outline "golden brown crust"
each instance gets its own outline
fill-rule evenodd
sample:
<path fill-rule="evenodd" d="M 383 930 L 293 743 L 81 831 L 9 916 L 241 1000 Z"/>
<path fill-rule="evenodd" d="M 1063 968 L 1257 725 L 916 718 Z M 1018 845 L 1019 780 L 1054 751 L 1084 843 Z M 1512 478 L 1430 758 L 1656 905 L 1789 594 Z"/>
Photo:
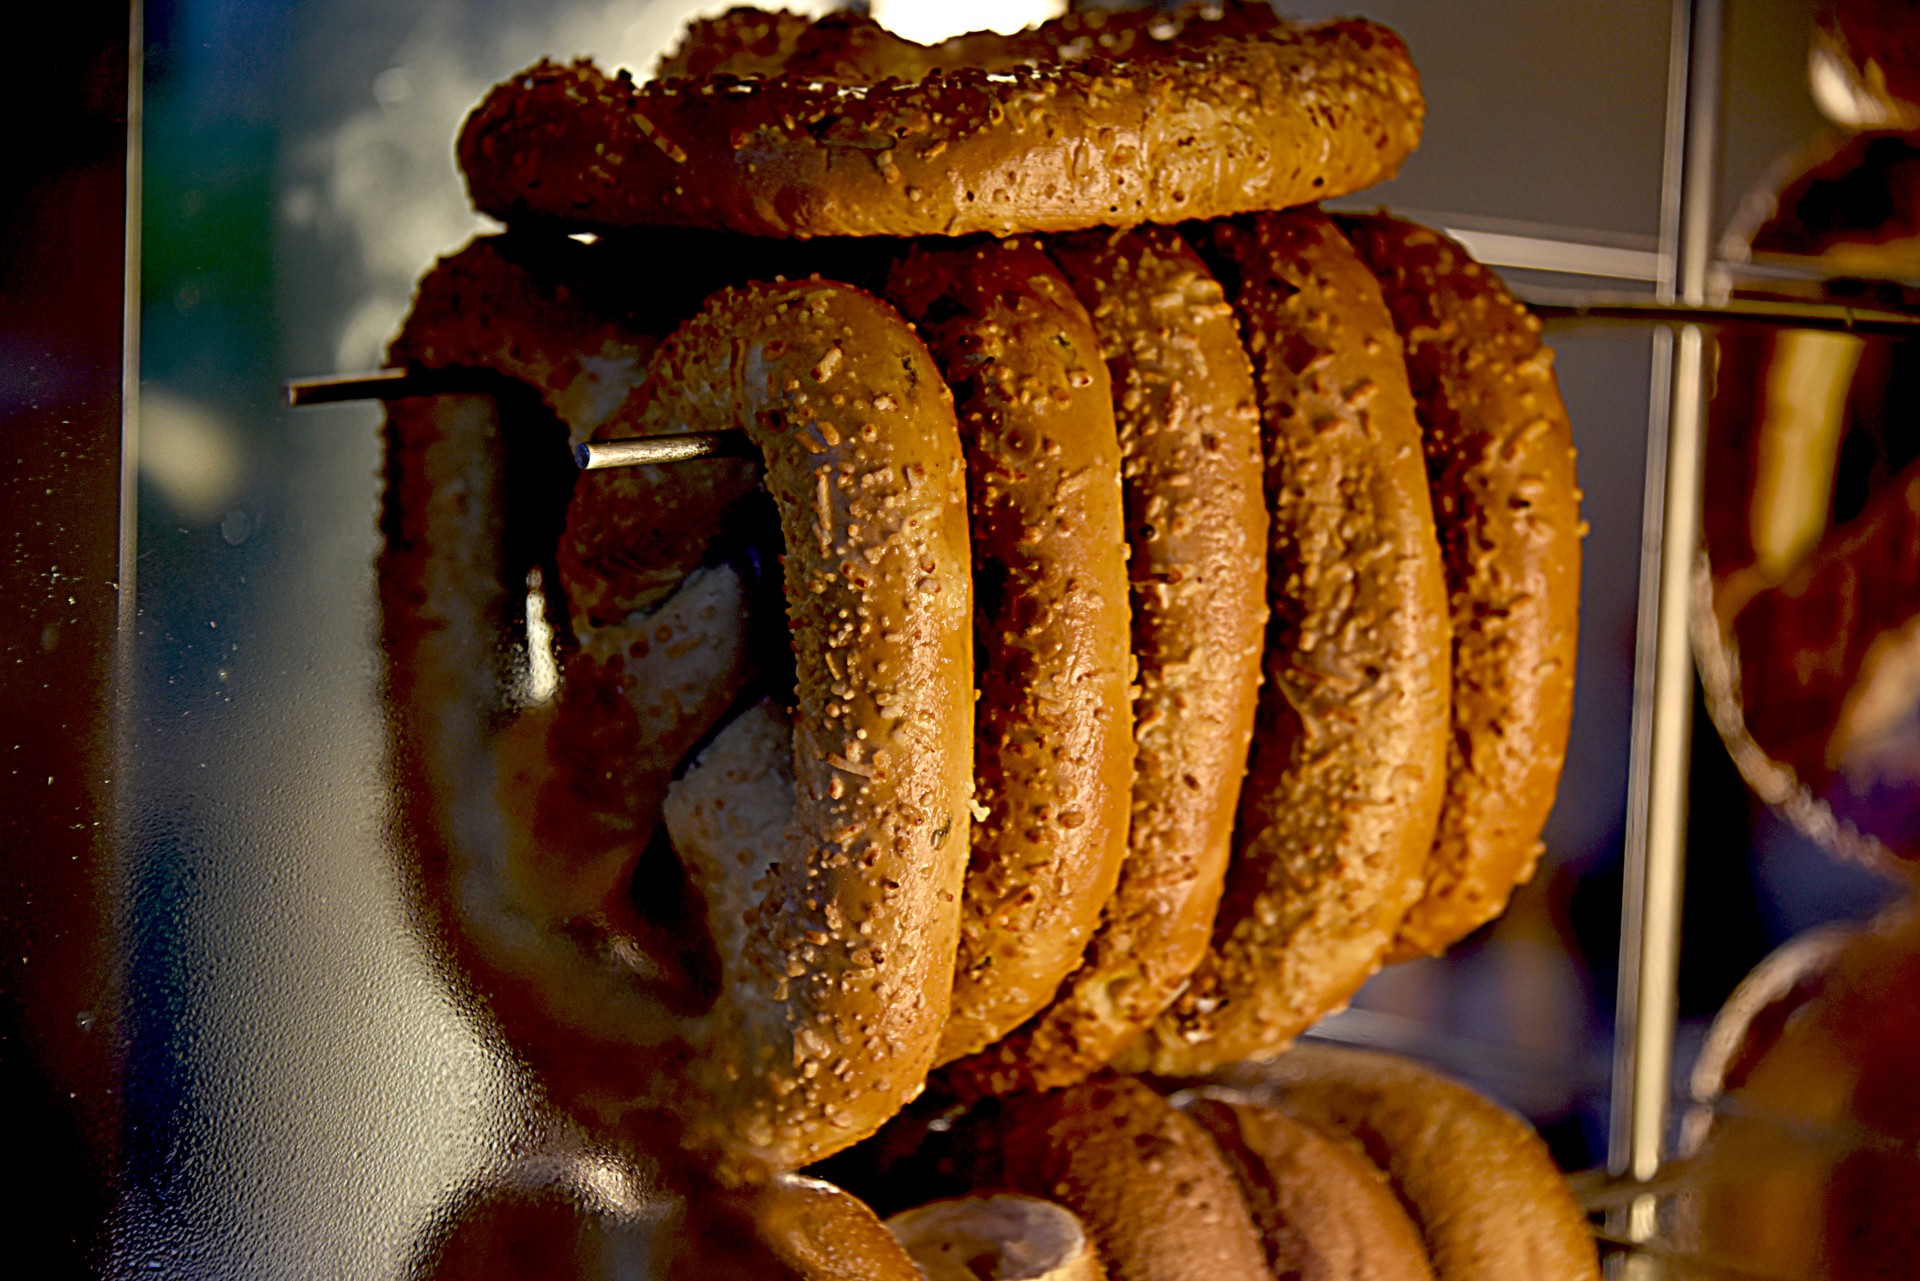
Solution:
<path fill-rule="evenodd" d="M 720 567 L 673 598 L 733 597 L 731 608 L 689 608 L 684 634 L 639 614 L 584 644 L 610 651 L 614 689 L 563 681 L 556 701 L 585 698 L 618 713 L 606 757 L 588 762 L 555 740 L 553 701 L 504 717 L 493 660 L 513 583 L 502 583 L 504 465 L 484 398 L 399 402 L 392 413 L 388 547 L 382 558 L 382 600 L 400 767 L 412 776 L 406 820 L 426 903 L 556 1097 L 610 1125 L 665 1128 L 686 1148 L 781 1166 L 805 1162 L 859 1139 L 917 1091 L 946 1015 L 971 770 L 970 597 L 958 436 L 949 398 L 923 345 L 888 307 L 847 287 L 810 282 L 722 293 L 651 358 L 638 430 L 744 427 L 763 451 L 787 542 L 787 593 L 798 663 L 798 711 L 790 734 L 767 708 L 736 718 L 683 780 L 666 789 L 691 884 L 703 893 L 721 982 L 705 992 L 628 899 L 647 808 L 603 808 L 639 772 L 657 815 L 667 739 L 687 747 L 723 713 L 744 626 L 737 574 Z M 655 662 L 719 667 L 684 698 L 644 673 Z M 732 773 L 741 782 L 740 824 L 717 820 L 713 782 Z M 734 849 L 743 822 L 773 839 Z"/>
<path fill-rule="evenodd" d="M 1571 428 L 1536 319 L 1456 243 L 1428 229 L 1385 215 L 1340 218 L 1337 223 L 1378 278 L 1402 342 L 1419 413 L 1452 615 L 1452 717 L 1447 786 L 1424 894 L 1401 925 L 1394 959 L 1438 952 L 1502 911 L 1514 886 L 1529 878 L 1542 850 L 1539 837 L 1557 792 L 1571 720 L 1578 622 L 1581 522 Z"/>
<path fill-rule="evenodd" d="M 568 443 L 633 434 L 649 391 L 645 382 L 646 362 L 659 343 L 720 281 L 699 270 L 650 271 L 647 289 L 620 289 L 618 281 L 632 278 L 607 262 L 608 254 L 563 238 L 482 237 L 440 262 L 420 281 L 412 307 L 389 357 L 419 371 L 481 370 L 529 387 L 568 431 Z M 575 622 L 591 629 L 619 622 L 634 610 L 653 610 L 702 562 L 741 499 L 759 487 L 759 461 L 713 459 L 673 469 L 641 467 L 590 482 L 583 491 L 593 515 L 571 512 L 574 529 L 558 556 Z"/>
<path fill-rule="evenodd" d="M 664 1281 L 701 1281 L 720 1277 L 750 1281 L 925 1281 L 918 1267 L 865 1202 L 819 1179 L 784 1174 L 744 1187 L 697 1187 L 688 1189 L 678 1211 L 656 1234 L 667 1242 L 667 1256 L 658 1270 Z"/>
<path fill-rule="evenodd" d="M 484 369 L 528 385 L 571 432 L 584 436 L 618 415 L 640 385 L 646 362 L 676 318 L 622 314 L 605 298 L 586 299 L 602 269 L 591 249 L 571 241 L 484 236 L 439 261 L 419 282 L 412 307 L 389 353 L 417 370 Z"/>
<path fill-rule="evenodd" d="M 1469 1089 L 1411 1062 L 1372 1052 L 1309 1043 L 1298 1046 L 1270 1064 L 1244 1072 L 1292 1116 L 1323 1131 L 1351 1139 L 1382 1170 L 1421 1231 L 1438 1281 L 1599 1281 L 1598 1261 L 1584 1216 L 1541 1140 L 1524 1121 Z"/>
<path fill-rule="evenodd" d="M 1090 313 L 1112 376 L 1122 455 L 1132 606 L 1132 646 L 1138 669 L 1133 718 L 1137 751 L 1126 862 L 1084 959 L 1040 1016 L 979 1055 L 954 1064 L 942 1079 L 965 1095 L 1071 1084 L 1104 1065 L 1168 1005 L 1205 952 L 1225 872 L 1256 697 L 1266 612 L 1264 565 L 1266 522 L 1252 375 L 1221 289 L 1192 249 L 1172 231 L 1158 229 L 1057 238 L 1048 245 Z"/>
<path fill-rule="evenodd" d="M 1114 1281 L 1271 1281 L 1259 1235 L 1228 1166 L 1202 1129 L 1141 1082 L 1108 1076 L 1055 1092 L 1017 1096 L 976 1112 L 955 1125 L 956 1172 L 973 1187 L 1006 1187 L 1065 1204 L 1086 1224 Z"/>
<path fill-rule="evenodd" d="M 539 1152 L 439 1211 L 407 1274 L 434 1281 L 525 1281 L 536 1277 L 576 1281 L 927 1281 L 867 1204 L 829 1183 L 794 1175 L 776 1175 L 741 1186 L 717 1185 L 693 1172 L 660 1170 L 644 1157 L 592 1153 L 589 1162 L 577 1162 L 581 1153 Z"/>
<path fill-rule="evenodd" d="M 965 444 L 976 591 L 975 636 L 979 658 L 974 836 L 966 887 L 952 1014 L 939 1052 L 942 1062 L 977 1051 L 1041 1009 L 1080 956 L 1114 885 L 1125 849 L 1133 748 L 1128 702 L 1129 658 L 1119 454 L 1107 376 L 1088 317 L 1050 260 L 1034 245 L 1011 241 L 966 248 L 914 250 L 890 274 L 887 293 L 920 327 L 956 396 Z"/>
<path fill-rule="evenodd" d="M 805 74 L 647 83 L 607 77 L 588 64 L 539 64 L 497 87 L 465 123 L 458 151 L 476 207 L 504 221 L 547 221 L 590 230 L 644 225 L 705 226 L 775 236 L 1013 233 L 1176 220 L 1291 205 L 1360 189 L 1390 176 L 1418 142 L 1424 106 L 1405 46 L 1389 30 L 1357 19 L 1302 28 L 1247 19 L 1237 6 L 1160 16 L 1123 58 L 1094 48 L 1082 59 L 991 69 L 971 64 L 916 80 L 847 85 Z"/>
<path fill-rule="evenodd" d="M 1345 1001 L 1374 970 L 1421 889 L 1444 785 L 1449 692 L 1445 591 L 1413 405 L 1397 337 L 1373 277 L 1324 214 L 1300 211 L 1221 223 L 1212 228 L 1210 246 L 1237 282 L 1230 294 L 1245 329 L 1262 397 L 1271 524 L 1268 582 L 1272 612 L 1253 756 L 1241 801 L 1236 849 L 1210 952 L 1179 999 L 1120 1062 L 1170 1075 L 1194 1074 L 1236 1059 L 1272 1054 L 1310 1023 Z"/>
<path fill-rule="evenodd" d="M 1384 1172 L 1346 1145 L 1274 1108 L 1204 1096 L 1187 1105 L 1186 1112 L 1206 1129 L 1235 1173 L 1267 1247 L 1273 1273 L 1296 1281 L 1433 1281 L 1433 1272 L 1419 1233 L 1387 1183 Z"/>

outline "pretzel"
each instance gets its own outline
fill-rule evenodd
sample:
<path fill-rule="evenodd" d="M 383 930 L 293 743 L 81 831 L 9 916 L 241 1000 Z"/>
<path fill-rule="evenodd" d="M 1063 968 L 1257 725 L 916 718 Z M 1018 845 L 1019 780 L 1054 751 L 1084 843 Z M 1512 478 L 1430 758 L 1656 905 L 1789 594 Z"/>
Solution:
<path fill-rule="evenodd" d="M 614 435 L 740 426 L 759 448 L 785 540 L 785 595 L 798 675 L 794 710 L 754 698 L 750 565 L 712 564 L 666 592 L 649 581 L 631 595 L 643 607 L 608 623 L 609 597 L 578 613 L 559 688 L 541 700 L 498 672 L 498 655 L 512 652 L 525 564 L 556 543 L 564 490 L 521 502 L 515 459 L 566 455 L 563 434 L 502 427 L 489 397 L 405 399 L 390 408 L 387 545 L 379 569 L 396 756 L 418 905 L 515 1045 L 569 1108 L 650 1143 L 704 1154 L 727 1177 L 802 1164 L 862 1138 L 918 1090 L 945 1021 L 966 845 L 971 757 L 971 608 L 959 445 L 950 399 L 925 348 L 890 308 L 847 286 L 811 281 L 724 290 L 650 356 L 633 395 L 599 426 Z M 396 361 L 430 360 L 450 324 L 488 329 L 486 317 L 422 308 L 393 348 Z M 648 496 L 695 528 L 718 528 L 729 514 L 697 510 L 726 488 L 659 484 Z M 584 480 L 566 515 L 576 544 L 632 491 Z M 685 877 L 661 876 L 653 852 L 668 835 Z M 677 782 L 674 766 L 703 739 L 711 739 Z M 495 361 L 509 375 L 538 362 Z"/>
<path fill-rule="evenodd" d="M 1039 1016 L 986 1050 L 949 1067 L 941 1081 L 964 1096 L 1069 1085 L 1106 1064 L 1171 1002 L 1205 953 L 1224 877 L 1252 722 L 1266 612 L 1263 554 L 1266 525 L 1252 375 L 1220 287 L 1189 245 L 1169 229 L 1052 238 L 1047 246 L 1089 311 L 1113 380 L 1130 556 L 1133 654 L 1139 670 L 1132 717 L 1137 751 L 1125 863 L 1085 957 Z"/>
<path fill-rule="evenodd" d="M 920 327 L 956 396 L 966 448 L 976 599 L 975 637 L 979 659 L 974 836 L 965 894 L 953 1009 L 939 1055 L 941 1062 L 978 1051 L 1040 1010 L 1079 959 L 1114 885 L 1126 847 L 1133 750 L 1128 698 L 1128 623 L 1119 457 L 1107 372 L 1087 315 L 1047 256 L 1032 244 L 1010 241 L 985 246 L 915 249 L 893 267 L 886 293 Z"/>
<path fill-rule="evenodd" d="M 1379 214 L 1336 220 L 1380 283 L 1402 341 L 1419 415 L 1449 595 L 1452 623 L 1452 719 L 1446 791 L 1423 897 L 1402 921 L 1393 959 L 1438 952 L 1501 912 L 1514 886 L 1529 879 L 1543 849 L 1539 836 L 1556 795 L 1572 717 L 1582 523 L 1570 424 L 1552 372 L 1552 351 L 1539 343 L 1540 323 L 1455 242 L 1415 224 Z"/>
<path fill-rule="evenodd" d="M 1293 205 L 1350 192 L 1390 177 L 1418 142 L 1424 110 L 1416 74 L 1397 36 L 1360 19 L 1297 28 L 1274 20 L 1258 5 L 1236 4 L 1112 20 L 1079 15 L 1014 39 L 1000 54 L 984 37 L 969 37 L 958 64 L 906 81 L 877 78 L 847 85 L 801 72 L 633 83 L 625 74 L 611 79 L 588 63 L 539 63 L 493 90 L 464 125 L 457 150 L 476 208 L 510 224 L 537 221 L 594 231 L 636 226 L 700 226 L 771 236 L 1005 234 L 1200 218 Z M 1110 52 L 1091 36 L 1102 21 L 1135 29 L 1122 51 Z M 1058 55 L 1030 62 L 1037 49 Z"/>
<path fill-rule="evenodd" d="M 1267 484 L 1271 521 L 1268 585 L 1272 612 L 1252 757 L 1241 800 L 1235 852 L 1208 954 L 1177 1001 L 1117 1062 L 1128 1068 L 1186 1076 L 1241 1058 L 1269 1055 L 1346 998 L 1377 968 L 1407 911 L 1421 894 L 1445 781 L 1450 676 L 1445 593 L 1414 408 L 1398 340 L 1375 279 L 1324 214 L 1299 211 L 1216 224 L 1207 242 L 1230 279 L 1258 381 L 1267 440 Z"/>

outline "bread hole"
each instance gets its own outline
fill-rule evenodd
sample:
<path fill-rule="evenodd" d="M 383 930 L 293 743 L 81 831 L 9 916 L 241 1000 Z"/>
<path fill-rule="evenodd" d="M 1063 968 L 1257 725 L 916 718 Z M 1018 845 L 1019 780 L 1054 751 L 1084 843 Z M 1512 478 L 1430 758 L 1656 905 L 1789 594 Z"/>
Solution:
<path fill-rule="evenodd" d="M 766 696 L 791 715 L 797 696 L 797 675 L 792 632 L 788 619 L 783 570 L 784 548 L 777 506 L 769 493 L 760 489 L 734 505 L 727 514 L 721 535 L 709 549 L 708 564 L 726 564 L 738 574 L 745 588 L 750 677 L 748 703 Z M 702 748 L 711 738 L 711 732 L 702 739 Z"/>
<path fill-rule="evenodd" d="M 713 942 L 706 903 L 686 874 L 664 825 L 659 825 L 639 858 L 629 888 L 629 898 L 637 916 L 632 940 L 641 955 L 658 964 L 657 973 L 642 975 L 653 994 L 678 1016 L 697 1017 L 711 1008 L 720 994 L 721 962 Z"/>
<path fill-rule="evenodd" d="M 501 572 L 503 615 L 499 618 L 498 684 L 505 706 L 543 701 L 552 694 L 550 669 L 564 668 L 566 656 L 576 647 L 556 559 L 579 470 L 573 461 L 567 431 L 529 386 L 488 371 L 466 371 L 493 394 L 499 407 L 502 490 Z M 546 653 L 536 653 L 532 638 L 541 633 Z"/>

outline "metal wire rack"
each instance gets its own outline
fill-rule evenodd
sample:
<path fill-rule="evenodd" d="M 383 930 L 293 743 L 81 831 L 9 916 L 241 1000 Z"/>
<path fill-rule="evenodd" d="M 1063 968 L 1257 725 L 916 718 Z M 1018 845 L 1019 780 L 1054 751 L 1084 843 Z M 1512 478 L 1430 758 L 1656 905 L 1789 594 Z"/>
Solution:
<path fill-rule="evenodd" d="M 1828 327 L 1842 320 L 1747 303 L 1710 304 L 1709 291 L 1728 274 L 1712 253 L 1724 0 L 1675 0 L 1672 11 L 1659 237 L 1652 278 L 1656 308 L 1666 313 L 1656 338 L 1648 432 L 1620 954 L 1621 979 L 1616 1012 L 1610 1141 L 1606 1167 L 1575 1178 L 1613 1275 L 1640 1281 L 1688 1278 L 1762 1281 L 1750 1264 L 1733 1264 L 1673 1238 L 1667 1212 L 1690 1170 L 1669 1152 L 1682 893 L 1684 888 L 1687 766 L 1691 731 L 1693 673 L 1687 627 L 1700 539 L 1703 443 L 1707 397 L 1705 321 L 1801 327 Z M 1606 304 L 1587 298 L 1541 309 L 1551 318 L 1612 315 Z M 1893 312 L 1876 332 L 1897 333 L 1916 317 Z M 1693 1107 L 1716 1108 L 1722 1101 L 1694 1099 Z"/>

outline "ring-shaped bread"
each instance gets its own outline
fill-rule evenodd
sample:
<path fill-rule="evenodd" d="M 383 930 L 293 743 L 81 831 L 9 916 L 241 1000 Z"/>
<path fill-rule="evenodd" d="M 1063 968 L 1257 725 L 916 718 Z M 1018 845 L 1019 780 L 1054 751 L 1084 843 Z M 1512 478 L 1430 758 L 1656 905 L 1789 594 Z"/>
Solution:
<path fill-rule="evenodd" d="M 907 1249 L 925 1274 L 924 1281 L 976 1281 L 985 1276 L 997 1281 L 1106 1281 L 1106 1273 L 1082 1222 L 1066 1207 L 1035 1197 L 1003 1192 L 938 1200 L 893 1214 L 885 1225 Z"/>
<path fill-rule="evenodd" d="M 1202 1128 L 1141 1081 L 1105 1075 L 1062 1090 L 1012 1096 L 976 1106 L 928 1145 L 941 1190 L 1007 1189 L 1055 1201 L 1075 1213 L 1086 1226 L 1113 1281 L 1272 1281 L 1261 1239 L 1230 1167 Z"/>
<path fill-rule="evenodd" d="M 1319 1130 L 1355 1144 L 1370 1162 L 1385 1173 L 1397 1197 L 1418 1226 L 1438 1281 L 1529 1281 L 1549 1277 L 1571 1281 L 1599 1281 L 1599 1264 L 1585 1216 L 1543 1142 L 1524 1120 L 1474 1091 L 1416 1063 L 1381 1053 L 1309 1042 L 1268 1063 L 1237 1068 L 1222 1077 L 1230 1085 L 1244 1085 L 1258 1099 Z"/>
<path fill-rule="evenodd" d="M 1348 998 L 1379 966 L 1408 909 L 1420 896 L 1444 787 L 1450 697 L 1446 597 L 1417 422 L 1399 342 L 1376 281 L 1328 217 L 1314 209 L 1216 223 L 1207 239 L 1243 326 L 1262 398 L 1271 525 L 1268 588 L 1272 611 L 1253 749 L 1241 798 L 1235 850 L 1209 952 L 1180 997 L 1118 1062 L 1167 1075 L 1196 1075 L 1233 1060 L 1267 1056 Z"/>
<path fill-rule="evenodd" d="M 969 819 L 972 746 L 969 554 L 959 444 L 950 398 L 923 344 L 889 307 L 848 287 L 812 281 L 723 291 L 649 357 L 636 395 L 600 426 L 614 435 L 744 428 L 760 451 L 785 540 L 785 597 L 799 684 L 792 713 L 765 699 L 726 719 L 751 692 L 749 583 L 734 565 L 707 566 L 650 608 L 582 629 L 559 680 L 529 691 L 525 672 L 503 676 L 540 606 L 524 604 L 526 548 L 559 541 L 555 503 L 539 505 L 537 530 L 511 500 L 527 458 L 566 458 L 568 439 L 555 428 L 532 440 L 482 395 L 399 400 L 391 408 L 382 609 L 404 834 L 420 903 L 511 1041 L 564 1104 L 609 1126 L 667 1141 L 736 1172 L 798 1166 L 859 1140 L 918 1092 L 946 1017 Z M 663 821 L 686 882 L 664 905 L 644 901 Z M 591 526 L 597 504 L 631 499 L 588 476 L 575 492 L 568 519 Z M 423 311 L 394 346 L 395 359 L 419 364 L 436 341 Z M 591 744 L 567 741 L 577 720 L 599 727 Z M 695 487 L 687 521 L 715 518 L 692 508 L 713 496 Z M 711 736 L 679 780 L 678 761 Z"/>
<path fill-rule="evenodd" d="M 1115 885 L 1126 850 L 1133 765 L 1126 554 L 1121 499 L 1121 467 L 1108 374 L 1089 317 L 1052 261 L 1033 243 L 1010 241 L 914 248 L 890 271 L 885 293 L 920 329 L 955 395 L 966 459 L 973 552 L 978 684 L 974 842 L 966 880 L 953 1006 L 939 1056 L 942 1062 L 980 1051 L 1046 1005 L 1065 975 L 1077 965 Z"/>
<path fill-rule="evenodd" d="M 1234 1172 L 1265 1243 L 1274 1275 L 1300 1281 L 1435 1281 L 1419 1231 L 1388 1185 L 1386 1175 L 1346 1142 L 1323 1133 L 1275 1108 L 1236 1098 L 1203 1095 L 1183 1105 L 1183 1110 L 1206 1130 Z"/>
<path fill-rule="evenodd" d="M 492 1175 L 492 1182 L 443 1207 L 413 1253 L 407 1276 L 426 1281 L 521 1281 L 532 1276 L 571 1281 L 711 1281 L 926 1281 L 916 1263 L 864 1202 L 822 1181 L 783 1172 L 745 1186 L 718 1186 L 693 1175 L 655 1186 L 650 1178 L 611 1178 L 603 1155 L 589 1171 L 556 1169 L 549 1160 Z M 621 1195 L 605 1197 L 610 1182 Z"/>
<path fill-rule="evenodd" d="M 1121 452 L 1136 683 L 1132 714 L 1136 753 L 1125 863 L 1086 954 L 1043 1011 L 991 1047 L 947 1067 L 940 1082 L 964 1096 L 1070 1085 L 1104 1066 L 1170 1004 L 1205 954 L 1226 871 L 1259 682 L 1266 617 L 1265 551 L 1267 532 L 1259 424 L 1252 372 L 1222 290 L 1192 247 L 1170 228 L 1051 237 L 1047 246 L 1090 314 L 1111 378 Z"/>
<path fill-rule="evenodd" d="M 712 227 L 766 236 L 1007 234 L 1179 220 L 1291 206 L 1358 190 L 1392 176 L 1418 143 L 1425 106 L 1404 44 L 1386 28 L 1358 19 L 1300 27 L 1275 19 L 1265 5 L 1232 3 L 1137 15 L 1074 15 L 1010 39 L 965 37 L 946 67 L 936 51 L 924 76 L 899 80 L 896 46 L 878 47 L 852 83 L 747 59 L 748 74 L 634 83 L 625 73 L 610 77 L 589 63 L 540 63 L 496 87 L 468 119 L 457 149 L 475 207 L 505 222 L 538 221 L 591 231 L 638 226 Z M 1103 23 L 1129 34 L 1105 46 L 1096 36 Z M 701 66 L 726 68 L 725 52 Z"/>
<path fill-rule="evenodd" d="M 1582 536 L 1571 427 L 1553 372 L 1553 352 L 1539 343 L 1540 322 L 1458 244 L 1434 231 L 1384 214 L 1340 217 L 1337 223 L 1378 279 L 1404 348 L 1419 417 L 1447 584 L 1452 625 L 1452 721 L 1446 791 L 1423 895 L 1402 922 L 1393 960 L 1439 952 L 1503 910 L 1515 886 L 1529 878 L 1543 850 L 1539 837 L 1556 795 L 1572 719 Z"/>

